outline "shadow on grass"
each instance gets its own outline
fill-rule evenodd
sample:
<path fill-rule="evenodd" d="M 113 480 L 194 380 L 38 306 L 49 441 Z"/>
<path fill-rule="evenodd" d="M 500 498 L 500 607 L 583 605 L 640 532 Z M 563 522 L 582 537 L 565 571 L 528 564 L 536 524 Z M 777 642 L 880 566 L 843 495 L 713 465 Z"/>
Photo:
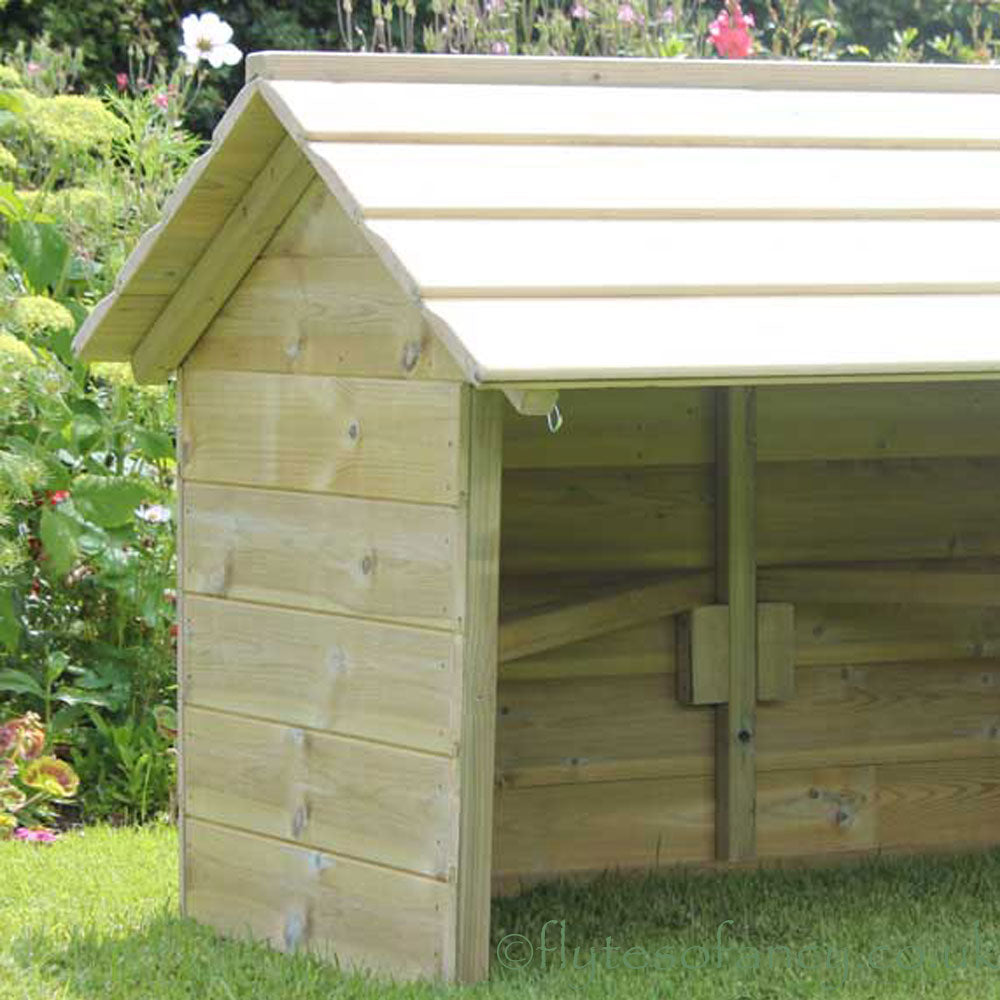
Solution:
<path fill-rule="evenodd" d="M 459 995 L 513 998 L 600 997 L 775 1000 L 832 996 L 852 998 L 930 996 L 943 999 L 1000 997 L 1000 932 L 997 903 L 1000 886 L 1000 850 L 945 858 L 872 859 L 829 869 L 750 871 L 722 875 L 673 870 L 642 877 L 605 876 L 590 883 L 551 883 L 494 903 L 492 981 L 470 990 L 427 984 L 394 984 L 379 978 L 343 972 L 307 955 L 286 956 L 244 940 L 222 940 L 209 930 L 164 909 L 131 931 L 123 920 L 121 935 L 74 930 L 59 933 L 32 932 L 8 943 L 6 967 L 24 975 L 24 997 L 64 997 L 68 1000 L 310 1000 L 337 998 L 434 998 Z M 876 948 L 885 952 L 881 967 L 873 968 L 869 959 Z M 897 960 L 906 953 L 924 953 L 925 961 Z M 980 961 L 969 951 L 978 933 Z M 952 966 L 942 967 L 941 956 L 951 954 Z M 823 968 L 823 954 L 838 956 Z M 514 934 L 516 948 L 503 947 Z M 550 952 L 542 952 L 543 930 Z"/>

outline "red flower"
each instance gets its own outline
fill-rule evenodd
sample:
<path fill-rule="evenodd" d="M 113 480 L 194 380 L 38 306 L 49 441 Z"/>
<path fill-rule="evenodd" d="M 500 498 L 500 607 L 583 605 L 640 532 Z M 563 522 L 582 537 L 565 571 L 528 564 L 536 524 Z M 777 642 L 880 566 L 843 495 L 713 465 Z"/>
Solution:
<path fill-rule="evenodd" d="M 754 19 L 752 13 L 744 14 L 738 0 L 730 0 L 728 9 L 722 9 L 709 27 L 709 38 L 720 56 L 731 59 L 746 58 L 753 54 L 753 41 L 750 29 L 754 27 Z"/>
<path fill-rule="evenodd" d="M 70 498 L 70 491 L 66 490 L 59 490 L 55 491 L 47 491 L 46 496 L 50 504 L 54 507 Z"/>
<path fill-rule="evenodd" d="M 121 72 L 116 75 L 116 84 L 117 88 L 120 92 L 125 90 L 128 86 L 129 82 L 129 77 L 127 73 Z"/>

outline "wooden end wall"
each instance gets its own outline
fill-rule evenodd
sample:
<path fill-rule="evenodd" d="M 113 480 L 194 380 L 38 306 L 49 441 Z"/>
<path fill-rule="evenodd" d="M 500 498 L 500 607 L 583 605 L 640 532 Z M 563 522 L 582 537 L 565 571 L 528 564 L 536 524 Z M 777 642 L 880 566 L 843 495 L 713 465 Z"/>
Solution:
<path fill-rule="evenodd" d="M 796 608 L 795 698 L 757 706 L 757 850 L 761 859 L 885 849 L 948 848 L 1000 842 L 1000 604 L 995 574 L 1000 564 L 1000 385 L 955 383 L 758 389 L 757 549 L 760 600 L 791 600 Z M 494 859 L 499 886 L 561 873 L 711 860 L 714 856 L 714 709 L 682 706 L 675 698 L 675 621 L 665 618 L 503 664 L 500 669 Z M 505 616 L 553 601 L 567 602 L 606 582 L 632 583 L 715 565 L 714 390 L 649 389 L 565 391 L 559 399 L 565 426 L 552 436 L 541 419 L 506 413 L 501 596 Z M 893 592 L 851 598 L 835 577 L 788 575 L 789 568 L 856 564 L 872 591 L 871 563 L 899 564 Z M 906 603 L 905 590 L 919 572 L 942 567 L 988 571 L 965 590 L 938 594 L 934 604 Z"/>
<path fill-rule="evenodd" d="M 185 912 L 230 934 L 249 933 L 284 949 L 309 948 L 342 961 L 410 976 L 473 978 L 484 973 L 489 904 L 490 784 L 475 781 L 476 768 L 492 773 L 494 701 L 500 401 L 473 394 L 318 182 L 314 183 L 184 364 L 181 374 L 182 620 L 183 895 Z M 462 864 L 476 849 L 485 851 L 486 867 Z"/>

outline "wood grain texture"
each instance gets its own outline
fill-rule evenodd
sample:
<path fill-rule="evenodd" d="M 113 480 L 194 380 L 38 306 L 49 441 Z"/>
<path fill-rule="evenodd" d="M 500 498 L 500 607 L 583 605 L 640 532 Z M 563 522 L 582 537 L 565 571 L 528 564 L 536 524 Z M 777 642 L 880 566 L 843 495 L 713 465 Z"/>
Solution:
<path fill-rule="evenodd" d="M 398 381 L 194 370 L 187 374 L 185 416 L 181 430 L 184 475 L 192 481 L 221 483 L 457 505 L 460 493 L 460 386 L 447 383 L 416 383 L 400 393 Z"/>
<path fill-rule="evenodd" d="M 190 483 L 184 496 L 188 546 L 184 580 L 188 592 L 302 609 L 348 614 L 450 630 L 457 629 L 462 614 L 464 582 L 457 563 L 464 546 L 459 511 L 445 507 Z"/>
<path fill-rule="evenodd" d="M 928 220 L 915 226 L 912 220 L 814 220 L 801 217 L 782 220 L 727 220 L 718 218 L 667 220 L 380 219 L 367 221 L 368 228 L 388 247 L 427 300 L 510 298 L 589 298 L 747 295 L 922 294 L 1000 292 L 1000 269 L 984 252 L 1000 231 L 1000 220 Z M 706 267 L 718 245 L 726 245 L 730 253 Z"/>
<path fill-rule="evenodd" d="M 233 712 L 262 719 L 441 753 L 455 753 L 458 736 L 458 717 L 451 700 L 458 681 L 458 639 L 440 632 L 387 625 L 347 617 L 290 610 L 189 595 L 184 598 L 185 663 L 181 673 L 187 702 L 197 707 Z"/>
<path fill-rule="evenodd" d="M 81 328 L 73 346 L 84 360 L 127 360 L 146 331 L 237 204 L 283 138 L 284 131 L 256 88 L 246 88 L 237 96 L 213 132 L 212 147 L 193 164 L 162 208 L 163 220 L 144 234 L 116 278 L 114 294 L 103 299 Z"/>
<path fill-rule="evenodd" d="M 652 868 L 679 862 L 709 861 L 714 855 L 714 809 L 711 778 L 674 778 L 661 780 L 616 781 L 597 785 L 560 785 L 553 788 L 502 789 L 498 794 L 496 839 L 497 873 L 499 877 L 548 875 L 589 870 Z M 764 858 L 813 853 L 836 853 L 870 849 L 878 843 L 873 768 L 820 768 L 759 775 L 759 855 Z"/>
<path fill-rule="evenodd" d="M 497 741 L 497 779 L 505 786 L 611 781 L 625 777 L 711 775 L 713 770 L 713 719 L 709 709 L 683 707 L 676 699 L 673 674 L 654 675 L 581 677 L 570 680 L 504 681 L 500 684 Z"/>
<path fill-rule="evenodd" d="M 1000 557 L 1000 526 L 994 502 L 1000 487 L 1000 459 L 950 459 L 761 463 L 758 468 L 757 545 L 761 568 L 804 564 Z M 628 468 L 519 469 L 504 473 L 505 504 L 502 541 L 505 571 L 511 574 L 668 572 L 680 569 L 710 568 L 714 560 L 713 513 L 715 487 L 709 466 Z M 770 590 L 767 599 L 782 601 L 782 595 Z"/>
<path fill-rule="evenodd" d="M 995 659 L 1000 657 L 1000 608 L 954 606 L 845 604 L 832 605 L 796 604 L 796 662 L 799 667 L 843 663 L 857 665 L 892 662 L 917 662 L 930 660 Z"/>
<path fill-rule="evenodd" d="M 323 850 L 447 880 L 453 873 L 456 846 L 451 835 L 451 812 L 455 789 L 455 767 L 447 758 L 187 706 L 186 713 L 186 773 L 185 808 L 188 816 L 244 829 Z"/>
<path fill-rule="evenodd" d="M 877 768 L 879 842 L 892 849 L 977 846 L 994 845 L 1000 841 L 1000 761 L 993 758 L 935 761 L 882 765 Z"/>
<path fill-rule="evenodd" d="M 728 699 L 716 709 L 716 856 L 723 860 L 741 861 L 756 855 L 756 784 L 757 608 L 756 578 L 757 566 L 756 537 L 756 400 L 753 388 L 720 389 L 717 397 L 716 598 L 719 604 L 728 604 Z"/>
<path fill-rule="evenodd" d="M 448 975 L 449 926 L 454 914 L 454 887 L 435 880 L 357 862 L 192 819 L 191 830 L 189 915 L 231 937 L 251 936 L 283 951 L 305 950 L 352 968 L 368 968 L 399 976 L 439 977 Z"/>
<path fill-rule="evenodd" d="M 726 703 L 729 696 L 730 651 L 729 632 L 729 609 L 727 605 L 718 604 L 699 607 L 686 614 L 679 615 L 677 621 L 677 699 L 684 705 L 705 705 Z"/>
<path fill-rule="evenodd" d="M 143 336 L 132 355 L 133 369 L 139 381 L 160 381 L 181 362 L 241 280 L 265 244 L 301 196 L 313 175 L 313 171 L 293 139 L 286 136 L 248 188 L 238 204 L 213 236 L 194 266 L 188 272 L 155 322 Z"/>
<path fill-rule="evenodd" d="M 757 607 L 757 671 L 756 696 L 759 701 L 788 700 L 794 696 L 795 642 L 794 605 L 790 603 L 760 603 Z"/>
<path fill-rule="evenodd" d="M 663 101 L 661 94 L 645 88 L 590 88 L 585 107 L 574 87 L 457 83 L 337 82 L 332 101 L 330 84 L 316 81 L 278 80 L 261 83 L 261 91 L 279 116 L 298 125 L 307 140 L 331 141 L 540 143 L 740 145 L 995 148 L 1000 141 L 1000 133 L 989 124 L 1000 97 L 990 94 L 969 95 L 860 92 L 815 92 L 688 89 L 682 101 Z"/>
<path fill-rule="evenodd" d="M 395 144 L 371 143 L 315 143 L 311 150 L 333 168 L 357 200 L 365 218 L 548 218 L 811 217 L 986 217 L 1000 212 L 1000 199 L 990 191 L 990 180 L 1000 166 L 1000 154 L 994 151 L 827 149 L 597 146 L 582 153 L 572 146 Z M 628 184 L 609 184 L 609 178 L 628 176 Z M 826 179 L 822 186 L 807 182 L 819 173 Z M 941 175 L 955 177 L 955 184 L 940 185 Z M 738 173 L 744 183 L 734 186 L 731 181 Z"/>
<path fill-rule="evenodd" d="M 815 667 L 797 672 L 795 699 L 759 705 L 758 765 L 761 770 L 782 769 L 824 763 L 841 765 L 965 759 L 1000 755 L 1000 671 L 996 660 L 987 662 L 972 661 L 886 664 L 874 666 Z"/>
<path fill-rule="evenodd" d="M 426 298 L 426 308 L 472 377 L 484 384 L 505 386 L 530 381 L 547 388 L 628 386 L 654 383 L 680 386 L 844 382 L 901 380 L 911 383 L 961 378 L 978 381 L 995 378 L 1000 367 L 996 344 L 988 330 L 998 302 L 980 286 L 975 293 L 904 294 L 904 288 L 883 286 L 879 294 L 864 294 L 861 287 L 807 291 L 805 286 L 794 287 L 794 294 L 773 294 L 780 286 L 773 283 L 742 288 L 703 285 L 698 293 L 651 298 L 649 286 L 582 287 L 575 291 L 551 289 L 522 298 Z M 663 337 L 663 330 L 700 330 L 699 337 Z M 905 326 L 909 336 L 900 338 L 896 332 Z"/>
<path fill-rule="evenodd" d="M 192 368 L 394 378 L 463 380 L 462 375 L 444 347 L 436 340 L 416 306 L 404 297 L 378 261 L 370 257 L 311 257 L 291 256 L 264 256 L 255 263 L 190 356 Z"/>
<path fill-rule="evenodd" d="M 468 497 L 466 513 L 465 582 L 466 597 L 462 657 L 459 760 L 458 870 L 456 950 L 456 979 L 472 983 L 487 977 L 490 957 L 490 900 L 492 867 L 493 789 L 498 649 L 500 526 L 502 450 L 502 398 L 499 393 L 470 391 L 468 402 Z"/>
<path fill-rule="evenodd" d="M 711 594 L 713 582 L 710 573 L 677 574 L 675 578 L 626 589 L 622 589 L 569 604 L 559 604 L 535 609 L 503 619 L 500 628 L 500 662 L 505 663 L 547 650 L 679 613 L 707 599 Z"/>
<path fill-rule="evenodd" d="M 267 51 L 249 54 L 246 61 L 247 81 L 254 79 L 441 83 L 522 84 L 598 87 L 638 86 L 642 87 L 778 89 L 849 91 L 853 92 L 886 91 L 992 93 L 1000 92 L 1000 83 L 987 66 L 858 62 L 827 63 L 786 60 L 750 62 L 710 59 L 686 60 L 509 56 L 484 60 L 476 56 L 301 52 Z"/>
<path fill-rule="evenodd" d="M 500 664 L 500 680 L 538 680 L 564 678 L 569 681 L 585 677 L 602 676 L 661 675 L 674 673 L 676 660 L 675 618 L 663 618 L 645 624 L 623 629 Z"/>
<path fill-rule="evenodd" d="M 1000 606 L 1000 574 L 996 567 L 958 568 L 940 559 L 936 565 L 877 564 L 817 567 L 772 567 L 762 571 L 760 582 L 761 593 L 774 600 L 797 600 L 809 603 L 867 603 L 875 604 Z"/>
<path fill-rule="evenodd" d="M 916 393 L 912 385 L 876 384 L 792 386 L 758 389 L 758 455 L 760 462 L 953 457 L 995 457 L 999 450 L 991 428 L 1000 418 L 1000 390 L 991 382 L 925 383 Z M 521 420 L 511 412 L 504 416 L 505 469 L 539 469 L 711 464 L 714 460 L 714 418 L 711 389 L 642 387 L 601 389 L 567 389 L 560 392 L 560 410 L 565 420 L 559 434 L 550 434 L 543 422 Z"/>

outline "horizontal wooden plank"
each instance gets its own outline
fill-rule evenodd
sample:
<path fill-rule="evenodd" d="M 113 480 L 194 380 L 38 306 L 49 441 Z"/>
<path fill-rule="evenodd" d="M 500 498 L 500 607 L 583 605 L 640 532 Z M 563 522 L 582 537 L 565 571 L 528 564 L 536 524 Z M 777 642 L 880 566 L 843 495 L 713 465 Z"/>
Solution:
<path fill-rule="evenodd" d="M 1000 760 L 993 757 L 958 761 L 936 761 L 878 766 L 878 827 L 880 844 L 891 849 L 912 848 L 978 846 L 1000 844 Z"/>
<path fill-rule="evenodd" d="M 388 625 L 340 616 L 296 611 L 188 595 L 184 604 L 185 657 L 183 675 L 186 702 L 191 705 L 252 716 L 283 723 L 449 754 L 455 751 L 458 733 L 451 702 L 458 682 L 458 639 L 440 632 Z"/>
<path fill-rule="evenodd" d="M 796 604 L 796 663 L 799 667 L 837 663 L 859 665 L 874 663 L 983 658 L 1000 658 L 1000 609 L 941 605 L 883 605 L 838 603 L 827 605 Z"/>
<path fill-rule="evenodd" d="M 767 566 L 794 563 L 995 557 L 1000 554 L 1000 524 L 995 501 L 1000 485 L 1000 459 L 944 460 L 884 461 L 880 462 L 780 463 L 761 464 L 758 473 L 758 565 Z M 769 599 L 782 600 L 772 592 Z"/>
<path fill-rule="evenodd" d="M 185 379 L 181 436 L 182 476 L 191 481 L 224 483 L 456 505 L 462 492 L 460 450 L 461 404 L 459 384 L 425 382 L 403 387 L 394 380 L 194 370 Z"/>
<path fill-rule="evenodd" d="M 614 782 L 500 790 L 497 797 L 495 848 L 497 875 L 504 876 L 624 868 L 657 867 L 665 864 L 708 860 L 714 855 L 714 801 L 711 778 L 674 778 L 662 780 Z M 757 802 L 758 855 L 765 858 L 808 853 L 854 851 L 876 847 L 876 821 L 872 767 L 792 771 L 760 775 Z"/>
<path fill-rule="evenodd" d="M 501 543 L 503 569 L 510 574 L 647 571 L 706 569 L 714 565 L 714 477 L 709 466 L 638 469 L 561 469 L 511 470 L 504 473 Z"/>
<path fill-rule="evenodd" d="M 754 90 L 787 89 L 810 91 L 818 90 L 997 93 L 1000 83 L 989 66 L 974 64 L 928 64 L 872 62 L 823 62 L 799 60 L 742 60 L 532 56 L 494 56 L 487 60 L 475 55 L 352 53 L 264 51 L 249 54 L 246 61 L 247 79 L 252 79 L 443 83 L 526 84 L 617 88 L 622 86 L 688 88 L 724 87 Z"/>
<path fill-rule="evenodd" d="M 835 294 L 1000 292 L 1000 268 L 986 252 L 1000 233 L 1000 221 L 989 221 L 781 220 L 401 220 L 371 220 L 368 227 L 385 242 L 427 299 L 540 296 L 556 298 L 616 296 Z M 728 249 L 722 258 L 712 254 L 722 245 Z"/>
<path fill-rule="evenodd" d="M 709 600 L 714 590 L 714 578 L 709 572 L 682 575 L 635 587 L 618 590 L 572 603 L 559 603 L 517 615 L 501 622 L 499 640 L 500 663 L 516 660 L 540 652 L 679 613 Z"/>
<path fill-rule="evenodd" d="M 643 88 L 591 88 L 585 103 L 575 88 L 525 85 L 439 84 L 291 81 L 262 82 L 261 90 L 283 120 L 311 140 L 346 140 L 488 142 L 551 142 L 672 144 L 693 143 L 804 145 L 939 146 L 1000 146 L 1000 130 L 992 125 L 1000 99 L 991 94 L 943 94 L 818 92 L 687 89 L 682 100 L 664 100 L 661 93 Z"/>
<path fill-rule="evenodd" d="M 758 771 L 792 770 L 803 767 L 863 765 L 889 762 L 971 758 L 1000 755 L 997 720 L 1000 715 L 1000 666 L 996 662 L 894 663 L 875 666 L 818 666 L 796 672 L 794 697 L 787 701 L 758 704 Z M 674 698 L 674 677 L 668 674 L 501 682 L 499 696 L 497 778 L 507 788 L 713 774 L 713 712 L 703 707 L 684 707 Z"/>
<path fill-rule="evenodd" d="M 917 376 L 937 379 L 962 372 L 982 378 L 1000 371 L 1000 351 L 989 330 L 1000 299 L 990 294 L 837 294 L 807 294 L 800 286 L 793 295 L 762 294 L 767 286 L 747 286 L 742 295 L 679 295 L 669 298 L 623 297 L 626 287 L 616 288 L 612 297 L 428 299 L 427 306 L 462 365 L 481 382 L 503 384 L 529 381 L 564 389 L 566 383 L 609 384 L 646 379 L 689 385 L 741 379 L 834 379 L 849 376 Z M 684 336 L 664 337 L 663 330 L 684 331 Z M 777 264 L 765 284 L 783 272 Z M 757 257 L 760 247 L 751 247 L 747 255 Z"/>
<path fill-rule="evenodd" d="M 914 663 L 939 660 L 988 659 L 1000 657 L 1000 609 L 987 607 L 848 604 L 797 604 L 795 608 L 795 661 L 798 668 L 844 664 L 859 665 L 897 662 Z M 554 649 L 500 665 L 503 680 L 536 680 L 600 676 L 661 675 L 674 673 L 676 660 L 674 620 L 669 618 Z"/>
<path fill-rule="evenodd" d="M 446 758 L 187 706 L 184 713 L 186 753 L 184 807 L 187 815 L 299 843 L 319 849 L 445 879 L 450 878 L 457 859 L 451 812 L 456 790 L 454 762 Z"/>
<path fill-rule="evenodd" d="M 833 217 L 845 215 L 930 217 L 962 215 L 981 218 L 1000 212 L 1000 196 L 991 193 L 991 181 L 1000 166 L 1000 154 L 993 151 L 674 147 L 595 147 L 585 152 L 570 146 L 463 145 L 364 143 L 315 143 L 311 150 L 339 174 L 367 218 L 484 218 L 731 217 Z M 823 185 L 810 182 L 822 174 Z"/>
<path fill-rule="evenodd" d="M 713 767 L 713 713 L 709 710 L 682 706 L 676 700 L 673 674 L 628 676 L 586 677 L 570 680 L 502 681 L 498 689 L 497 754 L 497 777 L 504 786 L 517 786 L 611 780 L 619 777 L 711 775 Z"/>
<path fill-rule="evenodd" d="M 189 369 L 214 369 L 285 372 L 322 375 L 355 375 L 388 378 L 427 378 L 453 380 L 463 378 L 444 346 L 435 339 L 416 306 L 402 295 L 396 283 L 373 257 L 347 257 L 265 256 L 258 260 L 192 352 L 186 364 Z"/>
<path fill-rule="evenodd" d="M 343 613 L 444 629 L 458 629 L 462 604 L 462 514 L 454 508 L 190 483 L 185 485 L 186 563 L 182 571 L 185 591 L 303 609 Z"/>
<path fill-rule="evenodd" d="M 773 567 L 760 571 L 760 593 L 768 600 L 794 600 L 817 604 L 850 603 L 882 603 L 931 605 L 1000 606 L 1000 572 L 983 569 L 967 572 L 944 564 L 931 568 L 924 566 L 896 566 L 880 564 L 819 567 Z"/>
<path fill-rule="evenodd" d="M 1000 555 L 1000 524 L 994 500 L 1000 490 L 1000 459 L 943 460 L 762 463 L 758 468 L 758 561 L 761 566 L 963 558 L 994 558 Z M 509 470 L 504 477 L 504 515 L 502 541 L 505 571 L 511 574 L 613 572 L 662 572 L 711 567 L 714 553 L 713 527 L 714 485 L 709 466 Z M 767 600 L 797 599 L 803 596 L 771 588 Z M 816 592 L 811 600 L 826 599 Z"/>
<path fill-rule="evenodd" d="M 817 667 L 796 673 L 796 697 L 790 701 L 758 705 L 758 765 L 761 770 L 790 768 L 823 762 L 834 764 L 879 763 L 1000 756 L 1000 731 L 996 722 L 1000 713 L 1000 661 L 987 662 L 909 663 L 870 666 Z"/>
<path fill-rule="evenodd" d="M 992 457 L 1000 455 L 1000 445 L 991 429 L 1000 418 L 1000 386 L 993 382 L 924 383 L 916 390 L 913 385 L 895 384 L 828 385 L 808 387 L 790 386 L 758 391 L 758 453 L 761 461 L 870 459 L 881 458 Z"/>
<path fill-rule="evenodd" d="M 187 914 L 233 938 L 250 935 L 284 951 L 307 950 L 328 959 L 336 959 L 346 968 L 368 968 L 399 976 L 449 976 L 451 965 L 451 925 L 454 920 L 454 886 L 437 881 L 358 862 L 190 819 L 187 824 L 190 847 L 186 862 L 188 873 Z"/>
<path fill-rule="evenodd" d="M 997 456 L 1000 448 L 992 428 L 1000 419 L 1000 391 L 993 382 L 924 383 L 916 393 L 912 385 L 878 384 L 767 387 L 758 391 L 758 457 L 760 461 L 823 460 Z M 558 434 L 551 434 L 543 421 L 527 420 L 510 411 L 506 414 L 504 434 L 505 468 L 619 467 L 709 463 L 714 461 L 712 389 L 647 388 L 565 389 L 558 398 L 563 424 Z"/>

